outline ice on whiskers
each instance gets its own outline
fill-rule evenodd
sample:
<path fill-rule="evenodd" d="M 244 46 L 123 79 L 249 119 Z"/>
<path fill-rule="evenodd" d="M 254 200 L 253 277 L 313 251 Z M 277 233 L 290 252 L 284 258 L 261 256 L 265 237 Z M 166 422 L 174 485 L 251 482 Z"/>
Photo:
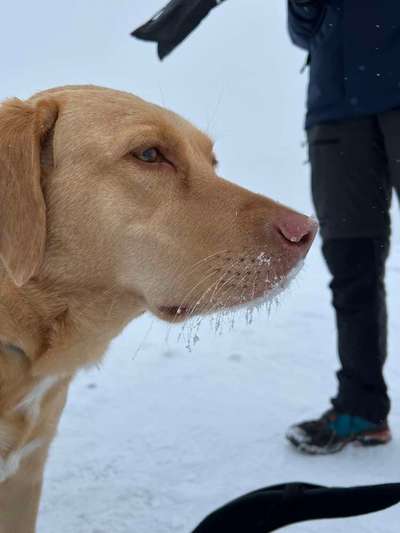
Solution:
<path fill-rule="evenodd" d="M 184 340 L 186 349 L 190 352 L 193 348 L 200 340 L 199 331 L 204 319 L 207 318 L 212 330 L 216 334 L 221 335 L 226 331 L 232 331 L 238 321 L 244 318 L 246 324 L 250 326 L 253 322 L 255 314 L 259 314 L 266 311 L 268 316 L 271 314 L 273 306 L 279 306 L 279 298 L 282 292 L 286 290 L 304 266 L 304 260 L 300 260 L 294 268 L 284 277 L 275 276 L 274 280 L 267 278 L 265 282 L 274 284 L 265 293 L 262 297 L 250 301 L 245 301 L 246 297 L 242 295 L 243 303 L 227 309 L 220 309 L 211 314 L 203 316 L 202 315 L 191 317 L 181 325 L 181 329 L 178 335 L 178 341 Z M 270 266 L 272 258 L 262 251 L 256 259 L 257 264 L 262 264 Z"/>
<path fill-rule="evenodd" d="M 262 252 L 257 256 L 256 261 L 258 265 L 265 265 L 270 266 L 272 259 L 272 257 L 267 255 L 265 252 Z"/>

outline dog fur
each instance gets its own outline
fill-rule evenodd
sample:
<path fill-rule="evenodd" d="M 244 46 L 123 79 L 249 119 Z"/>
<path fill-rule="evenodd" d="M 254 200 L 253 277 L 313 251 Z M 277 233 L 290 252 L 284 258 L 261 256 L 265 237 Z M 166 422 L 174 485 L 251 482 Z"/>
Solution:
<path fill-rule="evenodd" d="M 148 311 L 167 321 L 181 321 L 192 315 L 248 303 L 269 293 L 306 254 L 316 232 L 316 223 L 282 206 L 218 177 L 212 140 L 179 116 L 127 93 L 91 86 L 72 86 L 46 90 L 25 101 L 11 99 L 0 105 L 0 533 L 34 533 L 46 457 L 66 400 L 69 383 L 79 369 L 100 361 L 111 340 L 134 318 Z M 156 156 L 154 161 L 144 161 L 152 148 L 150 155 Z"/>

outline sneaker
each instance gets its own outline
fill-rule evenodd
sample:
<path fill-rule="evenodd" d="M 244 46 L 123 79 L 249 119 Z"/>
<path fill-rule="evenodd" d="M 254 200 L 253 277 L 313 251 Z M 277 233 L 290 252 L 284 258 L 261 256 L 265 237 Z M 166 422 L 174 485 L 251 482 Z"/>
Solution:
<path fill-rule="evenodd" d="M 337 412 L 333 408 L 325 413 L 318 419 L 305 422 L 291 426 L 286 435 L 287 439 L 297 448 L 301 451 L 310 454 L 331 454 L 341 451 L 348 443 L 355 442 L 365 446 L 371 446 L 389 443 L 391 439 L 391 434 L 387 421 L 377 424 L 360 417 Z"/>

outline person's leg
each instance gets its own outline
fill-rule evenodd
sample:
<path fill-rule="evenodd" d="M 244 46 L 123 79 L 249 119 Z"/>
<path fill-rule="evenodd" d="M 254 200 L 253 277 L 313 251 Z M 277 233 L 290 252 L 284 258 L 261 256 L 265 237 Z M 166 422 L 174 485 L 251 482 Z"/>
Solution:
<path fill-rule="evenodd" d="M 386 311 L 384 277 L 385 263 L 389 248 L 387 238 L 371 238 L 328 239 L 323 242 L 323 254 L 333 278 L 330 285 L 333 297 L 333 304 L 336 314 L 338 341 L 338 349 L 341 367 L 337 374 L 339 384 L 337 396 L 332 400 L 334 408 L 341 412 L 362 417 L 375 423 L 385 420 L 389 412 L 390 404 L 383 375 L 383 367 L 386 357 L 387 316 Z"/>
<path fill-rule="evenodd" d="M 332 402 L 335 408 L 346 413 L 359 416 L 377 423 L 387 417 L 390 405 L 383 376 L 383 366 L 386 356 L 386 309 L 384 279 L 384 269 L 389 247 L 391 186 L 388 179 L 387 160 L 378 121 L 374 116 L 369 118 L 317 126 L 311 129 L 308 134 L 310 159 L 312 172 L 312 190 L 315 207 L 320 222 L 324 256 L 332 277 L 331 287 L 336 315 L 338 339 L 338 349 L 341 367 L 338 373 L 339 386 L 337 395 Z"/>
<path fill-rule="evenodd" d="M 315 126 L 308 133 L 309 151 L 312 174 L 312 193 L 323 242 L 322 251 L 332 277 L 330 285 L 336 317 L 339 355 L 341 367 L 338 373 L 338 393 L 332 401 L 333 409 L 320 418 L 291 426 L 286 437 L 299 448 L 309 453 L 330 453 L 340 450 L 348 441 L 357 440 L 365 444 L 378 444 L 388 442 L 390 435 L 386 422 L 390 404 L 383 375 L 383 367 L 386 356 L 386 344 L 387 324 L 384 279 L 385 263 L 389 248 L 390 224 L 389 212 L 392 188 L 389 180 L 387 162 L 382 133 L 376 117 Z"/>
<path fill-rule="evenodd" d="M 379 115 L 378 118 L 380 127 L 383 135 L 388 161 L 390 179 L 400 201 L 400 109 L 396 109 Z"/>
<path fill-rule="evenodd" d="M 391 192 L 387 169 L 387 160 L 379 127 L 376 117 L 314 127 L 309 133 L 309 149 L 312 174 L 312 188 L 314 204 L 320 221 L 323 244 L 323 253 L 332 277 L 331 285 L 338 329 L 338 350 L 342 367 L 338 374 L 339 390 L 334 405 L 342 410 L 375 421 L 386 417 L 389 409 L 389 402 L 382 373 L 382 369 L 386 354 L 386 312 L 384 282 L 384 267 L 388 251 L 390 227 L 389 211 Z"/>

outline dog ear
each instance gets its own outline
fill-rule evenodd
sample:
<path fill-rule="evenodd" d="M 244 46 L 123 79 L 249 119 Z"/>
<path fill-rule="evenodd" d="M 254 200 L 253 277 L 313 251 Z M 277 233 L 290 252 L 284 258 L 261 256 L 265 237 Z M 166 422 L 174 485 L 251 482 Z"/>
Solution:
<path fill-rule="evenodd" d="M 17 99 L 11 99 L 0 105 L 0 258 L 9 274 L 17 286 L 22 286 L 36 273 L 41 264 L 44 255 L 46 236 L 46 209 L 41 186 L 41 146 L 57 119 L 58 107 L 54 100 L 41 100 L 36 103 L 24 102 Z"/>

